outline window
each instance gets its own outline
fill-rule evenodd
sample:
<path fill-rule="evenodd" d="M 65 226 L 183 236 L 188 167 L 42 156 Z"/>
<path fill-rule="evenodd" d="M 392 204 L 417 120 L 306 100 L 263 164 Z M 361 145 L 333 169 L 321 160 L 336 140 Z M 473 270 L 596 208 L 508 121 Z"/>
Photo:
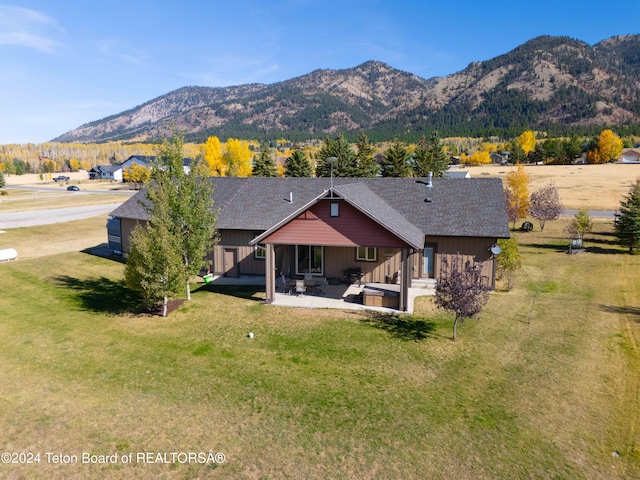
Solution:
<path fill-rule="evenodd" d="M 301 274 L 308 273 L 322 275 L 323 271 L 323 246 L 307 245 L 296 245 L 296 274 Z"/>
<path fill-rule="evenodd" d="M 338 217 L 339 215 L 339 203 L 331 203 L 330 210 L 330 216 L 333 217 Z"/>
<path fill-rule="evenodd" d="M 257 259 L 265 259 L 266 257 L 266 248 L 265 244 L 256 244 L 254 252 L 254 257 Z"/>
<path fill-rule="evenodd" d="M 357 247 L 356 260 L 361 261 L 376 261 L 377 257 L 377 251 L 376 247 Z"/>

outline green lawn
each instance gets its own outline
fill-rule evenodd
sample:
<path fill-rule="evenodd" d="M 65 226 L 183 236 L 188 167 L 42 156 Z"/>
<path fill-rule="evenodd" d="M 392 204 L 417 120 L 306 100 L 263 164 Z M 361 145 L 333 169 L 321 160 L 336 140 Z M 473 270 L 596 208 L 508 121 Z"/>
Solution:
<path fill-rule="evenodd" d="M 597 224 L 586 253 L 567 256 L 560 222 L 551 222 L 544 233 L 519 234 L 526 263 L 515 290 L 493 294 L 479 321 L 469 321 L 458 328 L 459 341 L 451 342 L 452 319 L 433 308 L 430 298 L 420 298 L 413 317 L 385 317 L 346 311 L 291 309 L 259 305 L 264 292 L 247 289 L 227 290 L 196 286 L 193 299 L 166 319 L 131 314 L 135 301 L 122 284 L 122 264 L 80 253 L 64 254 L 0 264 L 0 452 L 41 452 L 38 465 L 0 465 L 0 478 L 403 478 L 515 478 L 640 478 L 640 358 L 637 345 L 640 325 L 640 256 L 628 256 L 612 243 L 607 224 Z M 121 457 L 142 452 L 210 452 L 226 454 L 225 463 L 122 464 Z M 45 452 L 70 455 L 119 455 L 117 465 L 49 464 Z"/>

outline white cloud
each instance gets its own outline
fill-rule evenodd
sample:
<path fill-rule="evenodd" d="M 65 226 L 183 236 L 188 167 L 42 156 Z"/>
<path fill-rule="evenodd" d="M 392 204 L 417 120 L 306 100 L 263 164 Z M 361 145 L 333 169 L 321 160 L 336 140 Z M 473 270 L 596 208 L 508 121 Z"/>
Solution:
<path fill-rule="evenodd" d="M 96 42 L 96 47 L 99 53 L 106 56 L 116 58 L 129 64 L 139 64 L 146 56 L 139 50 L 134 49 L 119 40 L 113 39 L 104 39 Z"/>
<path fill-rule="evenodd" d="M 56 48 L 61 44 L 52 37 L 52 33 L 55 31 L 61 32 L 62 30 L 55 19 L 39 12 L 34 10 L 8 5 L 0 5 L 0 45 L 10 45 L 31 48 L 46 53 L 54 53 Z"/>

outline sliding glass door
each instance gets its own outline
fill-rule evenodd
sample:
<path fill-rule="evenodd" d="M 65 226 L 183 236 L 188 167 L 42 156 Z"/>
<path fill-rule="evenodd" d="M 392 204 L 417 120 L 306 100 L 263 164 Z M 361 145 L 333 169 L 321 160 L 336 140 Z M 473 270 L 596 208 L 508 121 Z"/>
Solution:
<path fill-rule="evenodd" d="M 296 274 L 302 274 L 309 273 L 318 275 L 322 275 L 324 270 L 323 247 L 314 245 L 296 245 Z"/>

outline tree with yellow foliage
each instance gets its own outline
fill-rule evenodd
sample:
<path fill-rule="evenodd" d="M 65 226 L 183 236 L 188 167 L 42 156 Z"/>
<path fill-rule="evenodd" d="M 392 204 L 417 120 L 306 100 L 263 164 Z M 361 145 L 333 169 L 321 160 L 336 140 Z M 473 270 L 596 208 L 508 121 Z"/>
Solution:
<path fill-rule="evenodd" d="M 209 175 L 214 176 L 225 176 L 228 166 L 226 163 L 222 150 L 221 144 L 218 138 L 214 136 L 207 139 L 205 146 L 205 159 L 209 166 Z"/>
<path fill-rule="evenodd" d="M 143 165 L 139 165 L 134 162 L 131 166 L 125 169 L 123 173 L 124 180 L 135 184 L 135 187 L 138 191 L 144 183 L 145 184 L 149 180 L 151 172 L 149 168 Z"/>
<path fill-rule="evenodd" d="M 251 176 L 252 168 L 251 164 L 252 154 L 247 141 L 243 140 L 229 138 L 226 143 L 226 149 L 227 151 L 224 157 L 228 165 L 228 172 L 233 171 L 237 177 L 246 177 Z"/>
<path fill-rule="evenodd" d="M 623 151 L 623 142 L 612 130 L 606 129 L 601 132 L 597 144 L 599 156 L 602 162 L 611 162 L 617 159 Z"/>
<path fill-rule="evenodd" d="M 69 161 L 69 166 L 72 171 L 77 172 L 80 168 L 80 164 L 79 160 L 75 158 L 71 158 Z"/>
<path fill-rule="evenodd" d="M 529 214 L 530 204 L 529 189 L 528 191 L 529 176 L 525 171 L 523 164 L 518 164 L 515 170 L 508 173 L 506 178 L 507 184 L 505 191 L 505 198 L 507 202 L 507 209 L 509 213 L 509 218 L 513 223 L 513 227 L 515 230 L 515 224 L 518 219 L 526 218 Z"/>
<path fill-rule="evenodd" d="M 491 163 L 491 159 L 490 155 L 488 151 L 477 151 L 472 154 L 473 155 L 461 157 L 460 159 L 462 163 L 470 165 L 476 165 L 487 164 Z"/>
<path fill-rule="evenodd" d="M 522 133 L 518 138 L 518 140 L 525 154 L 525 156 L 535 149 L 536 144 L 536 140 L 535 133 L 531 130 L 527 130 Z"/>

